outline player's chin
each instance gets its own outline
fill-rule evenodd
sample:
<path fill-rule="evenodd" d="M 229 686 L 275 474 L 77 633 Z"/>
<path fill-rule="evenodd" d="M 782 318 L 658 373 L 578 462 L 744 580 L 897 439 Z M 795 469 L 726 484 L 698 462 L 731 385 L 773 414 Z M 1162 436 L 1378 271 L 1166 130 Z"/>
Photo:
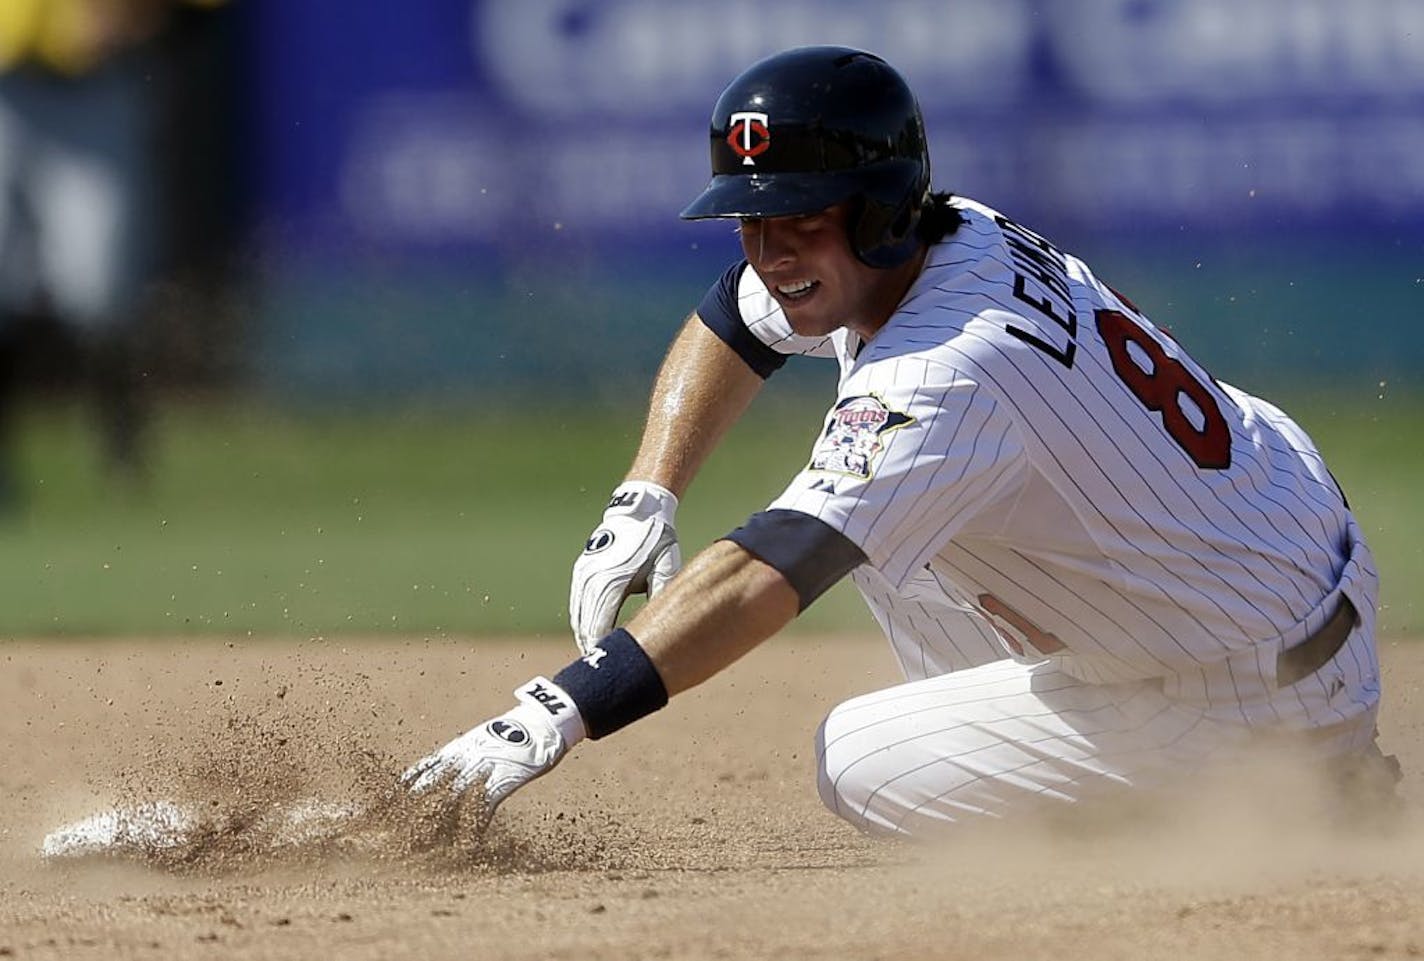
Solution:
<path fill-rule="evenodd" d="M 825 302 L 817 297 L 818 291 L 814 291 L 804 299 L 789 302 L 783 298 L 778 298 L 787 321 L 796 335 L 812 337 L 826 336 L 840 325 L 825 308 Z"/>
<path fill-rule="evenodd" d="M 820 314 L 808 314 L 800 317 L 787 310 L 785 314 L 789 324 L 795 334 L 804 337 L 822 337 L 827 336 L 843 325 L 830 318 Z"/>

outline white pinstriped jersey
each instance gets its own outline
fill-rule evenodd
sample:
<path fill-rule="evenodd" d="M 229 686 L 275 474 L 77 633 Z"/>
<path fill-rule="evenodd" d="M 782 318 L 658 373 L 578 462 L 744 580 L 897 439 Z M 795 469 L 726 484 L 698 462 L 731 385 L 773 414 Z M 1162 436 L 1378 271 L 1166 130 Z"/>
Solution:
<path fill-rule="evenodd" d="M 1275 654 L 1307 637 L 1336 610 L 1341 592 L 1350 597 L 1372 637 L 1377 583 L 1373 560 L 1340 493 L 1309 437 L 1276 407 L 1213 379 L 1178 346 L 1078 260 L 985 206 L 956 197 L 965 223 L 930 251 L 924 270 L 886 325 L 866 344 L 845 328 L 822 340 L 798 337 L 749 265 L 736 281 L 736 309 L 747 332 L 776 352 L 836 357 L 841 367 L 838 395 L 808 463 L 771 507 L 815 515 L 862 547 L 871 569 L 856 576 L 863 592 L 897 593 L 901 612 L 922 601 L 919 633 L 996 629 L 1010 655 L 1026 660 L 1054 659 L 1067 674 L 1092 682 L 1162 677 L 1169 695 L 1231 704 L 1249 721 L 1294 717 L 1314 723 L 1354 714 L 1378 700 L 1377 666 L 1357 664 L 1346 703 L 1323 687 L 1274 691 Z M 928 637 L 935 648 L 955 641 Z"/>

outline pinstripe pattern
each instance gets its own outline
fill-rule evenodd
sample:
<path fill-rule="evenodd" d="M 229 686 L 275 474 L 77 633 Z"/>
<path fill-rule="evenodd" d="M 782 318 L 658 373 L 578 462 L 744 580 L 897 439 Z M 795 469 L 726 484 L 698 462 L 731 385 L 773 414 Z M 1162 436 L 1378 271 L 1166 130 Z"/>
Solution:
<path fill-rule="evenodd" d="M 777 351 L 837 357 L 841 368 L 839 396 L 809 464 L 771 506 L 813 514 L 861 546 L 869 563 L 854 577 L 912 683 L 894 697 L 853 700 L 828 720 L 827 750 L 849 737 L 875 759 L 844 766 L 866 798 L 852 818 L 888 831 L 958 809 L 990 813 L 1013 792 L 1079 797 L 1105 783 L 1132 782 L 1165 759 L 1202 756 L 1233 726 L 1371 724 L 1380 691 L 1372 641 L 1378 578 L 1368 548 L 1310 438 L 1277 407 L 1215 381 L 1177 345 L 1093 276 L 1088 267 L 981 205 L 959 199 L 966 224 L 931 251 L 925 269 L 888 323 L 864 346 L 845 330 L 821 339 L 797 338 L 751 268 L 738 284 L 738 308 L 749 332 Z M 1362 615 L 1355 641 L 1326 668 L 1284 691 L 1275 688 L 1275 656 L 1325 622 L 1345 594 Z M 1144 339 L 1109 344 L 1095 320 L 1099 311 L 1114 311 Z M 1229 463 L 1201 460 L 1213 415 L 1230 441 Z M 1143 397 L 1179 374 L 1201 386 L 1166 394 L 1176 410 L 1156 410 Z M 943 718 L 894 749 L 877 732 L 919 727 L 938 714 Z M 1044 677 L 1060 685 L 1041 722 L 1031 721 Z M 1112 351 L 1124 350 L 1147 386 L 1131 384 Z M 998 633 L 1014 660 L 986 665 Z M 847 448 L 867 455 L 865 470 L 843 469 Z M 838 727 L 852 713 L 869 721 L 851 736 Z M 971 710 L 970 692 L 982 685 L 989 708 Z"/>
<path fill-rule="evenodd" d="M 916 834 L 946 823 L 1080 801 L 1122 786 L 1144 788 L 1163 781 L 1175 766 L 1203 761 L 1234 736 L 1231 726 L 1175 704 L 1147 683 L 1114 686 L 1086 685 L 1047 666 L 1004 661 L 972 670 L 911 683 L 846 702 L 830 714 L 817 736 L 821 794 L 828 806 L 845 818 L 873 831 Z"/>
<path fill-rule="evenodd" d="M 923 569 L 899 592 L 873 567 L 863 564 L 850 575 L 888 639 L 905 676 L 912 679 L 921 679 L 993 662 L 1004 658 L 1004 649 L 997 633 L 983 615 L 968 600 L 955 596 L 956 588 L 928 568 Z"/>
<path fill-rule="evenodd" d="M 833 710 L 817 731 L 818 788 L 825 804 L 838 815 L 873 833 L 924 835 L 976 818 L 998 818 L 1091 801 L 1119 791 L 1168 788 L 1229 750 L 1250 746 L 1253 729 L 1239 723 L 1230 706 L 1213 710 L 1172 698 L 1152 681 L 1089 685 L 1048 663 L 1030 664 L 1004 660 L 975 668 L 914 681 L 849 700 Z M 1322 756 L 1365 748 L 1374 740 L 1372 712 L 1339 726 L 1332 739 L 1301 744 Z M 1358 629 L 1343 656 L 1369 658 L 1373 641 Z"/>

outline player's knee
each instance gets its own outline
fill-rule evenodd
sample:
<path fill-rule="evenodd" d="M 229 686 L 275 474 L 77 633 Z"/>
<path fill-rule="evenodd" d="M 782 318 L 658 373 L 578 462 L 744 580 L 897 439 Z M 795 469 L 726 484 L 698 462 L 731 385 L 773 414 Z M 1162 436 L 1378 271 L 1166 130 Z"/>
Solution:
<path fill-rule="evenodd" d="M 965 821 L 992 814 L 989 799 L 991 781 L 959 764 L 936 763 L 957 750 L 955 741 L 946 737 L 927 745 L 917 721 L 888 716 L 876 706 L 882 698 L 875 694 L 838 704 L 823 721 L 816 734 L 818 791 L 823 803 L 833 813 L 870 834 L 906 837 L 937 837 Z"/>
<path fill-rule="evenodd" d="M 840 772 L 839 757 L 831 755 L 827 749 L 827 729 L 831 722 L 835 712 L 825 718 L 816 731 L 815 740 L 815 755 L 817 759 L 817 789 L 822 802 L 832 813 L 842 817 L 844 808 L 839 793 L 839 776 Z"/>
<path fill-rule="evenodd" d="M 818 793 L 827 809 L 862 830 L 879 833 L 889 827 L 868 814 L 874 789 L 863 776 L 865 767 L 856 763 L 861 759 L 856 748 L 857 739 L 850 732 L 843 713 L 844 704 L 831 711 L 817 730 L 815 741 Z"/>

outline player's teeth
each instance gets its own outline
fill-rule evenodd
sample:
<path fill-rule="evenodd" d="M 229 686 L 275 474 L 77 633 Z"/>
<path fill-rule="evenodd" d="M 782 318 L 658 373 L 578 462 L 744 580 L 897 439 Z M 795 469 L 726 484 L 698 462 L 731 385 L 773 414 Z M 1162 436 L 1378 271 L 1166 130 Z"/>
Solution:
<path fill-rule="evenodd" d="M 792 295 L 801 293 L 807 290 L 813 285 L 814 281 L 808 280 L 792 284 L 779 286 L 778 290 L 785 295 Z"/>

